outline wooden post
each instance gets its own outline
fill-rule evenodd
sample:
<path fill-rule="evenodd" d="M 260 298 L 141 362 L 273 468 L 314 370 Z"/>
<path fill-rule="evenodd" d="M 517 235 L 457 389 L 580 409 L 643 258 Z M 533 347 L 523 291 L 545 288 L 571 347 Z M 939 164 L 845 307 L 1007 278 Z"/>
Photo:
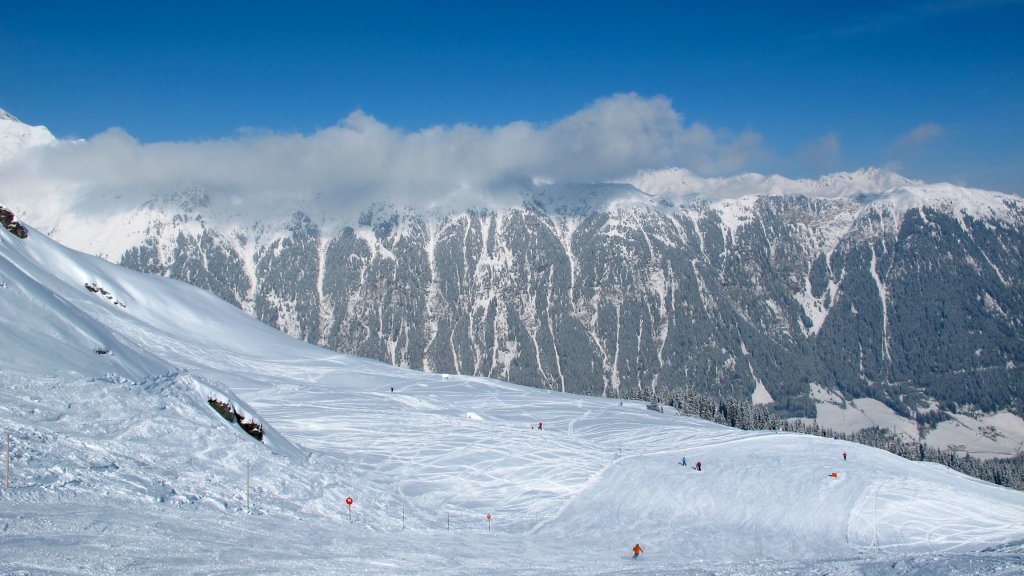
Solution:
<path fill-rule="evenodd" d="M 5 470 L 5 484 L 5 490 L 9 490 L 10 486 L 10 462 L 11 440 L 9 432 L 6 436 Z"/>

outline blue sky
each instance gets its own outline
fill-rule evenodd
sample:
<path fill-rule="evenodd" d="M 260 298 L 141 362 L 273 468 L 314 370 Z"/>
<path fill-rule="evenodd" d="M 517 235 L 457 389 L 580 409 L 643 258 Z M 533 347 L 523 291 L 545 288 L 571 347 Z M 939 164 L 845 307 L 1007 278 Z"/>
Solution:
<path fill-rule="evenodd" d="M 541 131 L 623 93 L 634 108 L 667 102 L 671 112 L 651 120 L 707 130 L 702 150 L 716 159 L 702 163 L 686 152 L 664 154 L 637 168 L 683 165 L 707 176 L 757 170 L 799 177 L 869 166 L 889 167 L 912 177 L 1024 194 L 1024 2 L 1007 0 L 954 0 L 899 2 L 475 2 L 191 2 L 103 2 L 7 0 L 0 7 L 0 106 L 28 123 L 46 125 L 59 137 L 91 138 L 115 126 L 141 143 L 244 138 L 253 134 L 311 134 L 345 122 L 357 109 L 388 129 L 408 135 L 465 124 L 491 131 L 523 121 Z"/>

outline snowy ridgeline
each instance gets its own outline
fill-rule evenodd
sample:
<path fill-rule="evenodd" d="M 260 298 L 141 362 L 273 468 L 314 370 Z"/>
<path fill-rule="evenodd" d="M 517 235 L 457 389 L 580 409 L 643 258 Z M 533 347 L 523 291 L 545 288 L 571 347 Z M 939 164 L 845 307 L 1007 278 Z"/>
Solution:
<path fill-rule="evenodd" d="M 848 574 L 971 572 L 1008 573 L 1024 570 L 1024 494 L 980 482 L 943 467 L 911 462 L 879 450 L 835 440 L 778 432 L 745 432 L 625 402 L 539 390 L 485 379 L 426 374 L 332 353 L 282 335 L 210 295 L 178 282 L 138 274 L 65 249 L 33 230 L 26 240 L 0 233 L 0 347 L 6 354 L 0 373 L 0 430 L 11 437 L 10 472 L 0 505 L 0 572 L 15 574 L 365 573 L 398 574 L 802 573 L 811 570 Z M 225 419 L 208 400 L 230 404 L 232 414 L 261 425 L 262 441 Z M 629 557 L 636 542 L 646 550 L 636 561 Z"/>

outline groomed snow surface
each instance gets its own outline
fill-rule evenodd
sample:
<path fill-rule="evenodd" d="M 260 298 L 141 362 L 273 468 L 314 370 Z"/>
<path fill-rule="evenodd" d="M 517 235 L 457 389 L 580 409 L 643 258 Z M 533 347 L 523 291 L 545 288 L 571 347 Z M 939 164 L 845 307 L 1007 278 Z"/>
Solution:
<path fill-rule="evenodd" d="M 1018 574 L 1024 572 L 1024 493 L 993 486 L 933 464 L 906 461 L 883 451 L 829 439 L 784 433 L 746 432 L 646 409 L 642 403 L 575 396 L 477 378 L 424 374 L 328 352 L 290 339 L 203 292 L 178 282 L 138 274 L 65 249 L 31 229 L 27 241 L 0 233 L 0 432 L 12 438 L 10 487 L 0 497 L 0 574 L 763 574 Z M 215 396 L 264 426 L 265 444 L 218 416 L 206 401 Z M 637 561 L 629 551 L 638 542 L 646 549 Z"/>

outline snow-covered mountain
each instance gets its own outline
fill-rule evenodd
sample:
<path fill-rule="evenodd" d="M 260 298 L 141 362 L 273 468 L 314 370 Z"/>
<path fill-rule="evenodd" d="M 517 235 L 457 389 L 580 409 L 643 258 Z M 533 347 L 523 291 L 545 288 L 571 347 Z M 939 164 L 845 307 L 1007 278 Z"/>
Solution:
<path fill-rule="evenodd" d="M 976 456 L 1010 455 L 1023 448 L 1024 342 L 1018 337 L 1024 320 L 1024 202 L 1020 197 L 944 184 L 926 184 L 875 168 L 803 181 L 755 174 L 705 179 L 681 169 L 642 173 L 625 182 L 592 184 L 524 184 L 518 203 L 470 210 L 426 210 L 379 203 L 336 210 L 314 198 L 254 207 L 196 182 L 146 196 L 105 189 L 70 207 L 60 190 L 41 194 L 22 180 L 9 205 L 58 241 L 135 269 L 179 279 L 207 289 L 285 333 L 330 349 L 433 372 L 480 375 L 551 389 L 615 397 L 667 394 L 681 387 L 772 402 L 781 415 L 825 418 L 822 423 L 846 429 L 877 424 L 942 447 L 965 445 Z"/>
<path fill-rule="evenodd" d="M 571 395 L 480 378 L 417 372 L 329 352 L 283 335 L 206 292 L 173 280 L 141 274 L 68 249 L 30 227 L 24 239 L 0 230 L 0 381 L 0 429 L 11 438 L 10 472 L 0 508 L 0 568 L 4 573 L 61 574 L 327 573 L 416 574 L 796 573 L 812 569 L 844 574 L 959 573 L 1010 573 L 1024 569 L 1024 494 L 977 481 L 936 465 L 910 462 L 879 450 L 819 437 L 740 431 L 648 409 L 640 402 Z M 212 399 L 261 429 L 261 441 L 216 412 Z M 637 541 L 647 550 L 637 561 L 628 556 Z"/>
<path fill-rule="evenodd" d="M 20 121 L 15 117 L 4 110 L 0 108 L 0 163 L 7 161 L 22 151 L 34 147 L 55 144 L 56 139 L 45 126 L 30 126 Z"/>
<path fill-rule="evenodd" d="M 813 198 L 826 198 L 853 197 L 863 194 L 874 194 L 901 186 L 920 186 L 925 182 L 911 180 L 890 171 L 872 168 L 850 173 L 845 172 L 826 175 L 818 179 L 803 179 L 795 180 L 777 175 L 744 174 L 732 177 L 703 178 L 682 167 L 663 170 L 641 172 L 625 182 L 649 194 L 662 198 L 675 198 L 724 199 L 748 196 L 807 196 Z"/>

